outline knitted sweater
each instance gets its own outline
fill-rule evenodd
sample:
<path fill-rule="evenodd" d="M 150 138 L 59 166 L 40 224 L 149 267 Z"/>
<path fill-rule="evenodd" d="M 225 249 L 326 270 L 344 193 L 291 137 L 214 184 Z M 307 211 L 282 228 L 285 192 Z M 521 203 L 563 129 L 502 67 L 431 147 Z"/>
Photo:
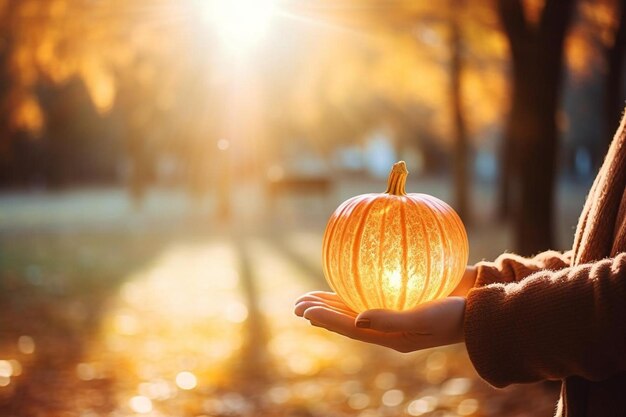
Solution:
<path fill-rule="evenodd" d="M 497 388 L 511 384 L 557 379 L 563 380 L 556 415 L 566 417 L 591 416 L 626 416 L 626 116 L 622 121 L 588 196 L 577 227 L 573 249 L 565 253 L 549 251 L 530 259 L 505 253 L 493 262 L 477 263 L 477 284 L 468 294 L 464 323 L 466 345 L 470 358 L 481 377 Z"/>

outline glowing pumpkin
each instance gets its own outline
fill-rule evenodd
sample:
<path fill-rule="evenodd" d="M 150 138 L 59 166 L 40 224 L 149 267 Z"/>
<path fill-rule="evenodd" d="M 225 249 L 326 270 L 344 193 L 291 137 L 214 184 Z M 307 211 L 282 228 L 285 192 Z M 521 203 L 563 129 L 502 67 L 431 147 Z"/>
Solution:
<path fill-rule="evenodd" d="M 323 241 L 323 264 L 325 277 L 331 287 L 351 309 L 357 312 L 375 308 L 406 310 L 424 302 L 449 295 L 461 280 L 468 260 L 468 243 L 465 229 L 459 217 L 453 209 L 441 200 L 425 194 L 405 194 L 405 185 L 408 173 L 405 163 L 401 161 L 394 165 L 389 176 L 387 190 L 381 194 L 365 194 L 354 197 L 341 204 L 329 219 Z"/>

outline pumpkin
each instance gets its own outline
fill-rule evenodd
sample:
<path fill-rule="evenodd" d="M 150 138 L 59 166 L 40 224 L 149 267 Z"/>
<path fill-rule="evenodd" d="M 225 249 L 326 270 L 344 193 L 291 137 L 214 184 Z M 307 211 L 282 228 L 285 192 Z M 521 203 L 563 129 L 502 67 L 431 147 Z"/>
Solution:
<path fill-rule="evenodd" d="M 330 286 L 349 307 L 356 312 L 377 308 L 400 310 L 410 309 L 421 303 L 449 295 L 459 283 L 465 270 L 468 258 L 468 243 L 466 231 L 460 218 L 450 206 L 437 198 L 424 194 L 405 194 L 405 186 L 408 173 L 404 160 L 394 164 L 389 176 L 387 190 L 383 193 L 364 194 L 351 198 L 340 205 L 330 217 L 324 234 L 322 252 L 324 274 Z"/>

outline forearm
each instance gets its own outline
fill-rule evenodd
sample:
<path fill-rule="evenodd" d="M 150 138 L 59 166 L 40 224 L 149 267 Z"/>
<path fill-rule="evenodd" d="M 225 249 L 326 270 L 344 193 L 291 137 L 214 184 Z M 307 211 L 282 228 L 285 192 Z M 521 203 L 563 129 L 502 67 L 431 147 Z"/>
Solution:
<path fill-rule="evenodd" d="M 474 366 L 482 377 L 492 384 L 501 387 L 511 383 L 528 382 L 577 375 L 589 379 L 604 379 L 614 373 L 626 370 L 626 286 L 626 253 L 614 258 L 557 271 L 542 270 L 517 283 L 494 284 L 472 290 L 468 295 L 464 323 L 466 345 Z"/>

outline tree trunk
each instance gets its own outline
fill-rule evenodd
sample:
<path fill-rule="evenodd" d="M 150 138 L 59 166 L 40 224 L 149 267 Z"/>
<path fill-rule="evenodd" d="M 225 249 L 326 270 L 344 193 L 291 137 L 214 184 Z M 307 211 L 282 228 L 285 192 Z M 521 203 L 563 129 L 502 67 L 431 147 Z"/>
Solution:
<path fill-rule="evenodd" d="M 450 73 L 450 94 L 454 135 L 454 178 L 455 208 L 462 220 L 468 225 L 471 221 L 469 198 L 470 174 L 468 167 L 468 159 L 469 145 L 462 99 L 462 84 L 463 61 L 459 17 L 458 18 L 459 9 L 464 6 L 464 0 L 451 0 L 449 4 L 450 10 L 450 50 L 451 54 Z"/>
<path fill-rule="evenodd" d="M 556 168 L 556 156 L 558 137 L 556 118 L 562 78 L 563 43 L 574 7 L 574 1 L 547 0 L 538 25 L 534 28 L 526 22 L 521 1 L 499 0 L 499 11 L 511 49 L 513 76 L 512 103 L 505 134 L 513 156 L 513 163 L 508 167 L 511 171 L 510 194 L 514 217 L 515 248 L 520 254 L 529 255 L 554 247 L 553 215 Z"/>
<path fill-rule="evenodd" d="M 516 66 L 515 73 L 524 75 L 520 76 L 515 75 L 513 103 L 508 140 L 511 141 L 514 163 L 511 168 L 517 175 L 518 181 L 513 184 L 514 229 L 516 250 L 523 255 L 530 255 L 552 247 L 554 243 L 553 227 L 554 187 L 556 160 L 557 129 L 555 119 L 559 86 L 547 74 L 548 69 L 536 64 L 538 57 L 535 51 L 529 50 L 528 59 Z"/>
<path fill-rule="evenodd" d="M 14 80 L 12 79 L 11 66 L 11 58 L 14 48 L 15 37 L 14 33 L 15 27 L 15 17 L 17 13 L 19 2 L 8 2 L 3 12 L 0 12 L 0 49 L 0 183 L 5 182 L 8 184 L 15 181 L 15 155 L 13 155 L 13 143 L 14 136 L 10 128 L 10 117 L 9 98 Z"/>
<path fill-rule="evenodd" d="M 607 68 L 607 76 L 605 82 L 605 122 L 606 126 L 604 149 L 606 151 L 612 139 L 614 132 L 618 128 L 624 106 L 624 98 L 623 93 L 624 89 L 623 80 L 624 56 L 626 47 L 626 0 L 620 0 L 616 5 L 620 10 L 615 12 L 619 17 L 612 46 L 606 50 Z"/>

